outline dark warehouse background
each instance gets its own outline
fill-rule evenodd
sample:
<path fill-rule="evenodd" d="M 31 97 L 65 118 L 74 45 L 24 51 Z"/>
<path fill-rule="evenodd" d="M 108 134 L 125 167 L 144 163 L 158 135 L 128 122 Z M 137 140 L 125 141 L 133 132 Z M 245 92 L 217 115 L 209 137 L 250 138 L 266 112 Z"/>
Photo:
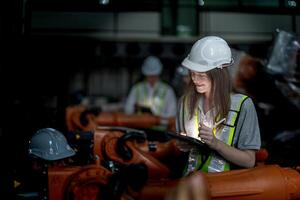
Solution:
<path fill-rule="evenodd" d="M 153 55 L 160 57 L 164 65 L 163 78 L 170 83 L 177 67 L 186 56 L 192 45 L 199 37 L 206 35 L 218 35 L 224 37 L 229 43 L 231 47 L 244 52 L 262 61 L 262 65 L 249 87 L 254 99 L 260 121 L 263 144 L 269 151 L 270 163 L 277 163 L 283 166 L 300 166 L 300 159 L 296 152 L 299 152 L 299 136 L 300 93 L 285 96 L 275 82 L 283 77 L 268 74 L 265 69 L 274 44 L 277 29 L 293 33 L 298 37 L 300 31 L 299 0 L 272 0 L 256 1 L 246 0 L 218 1 L 203 1 L 175 0 L 45 0 L 1 0 L 0 5 L 0 86 L 1 90 L 0 113 L 0 155 L 2 168 L 0 190 L 10 196 L 14 175 L 20 171 L 26 159 L 29 138 L 40 128 L 53 127 L 65 132 L 65 110 L 68 105 L 75 103 L 75 95 L 79 93 L 91 97 L 103 97 L 106 102 L 118 103 L 124 101 L 130 87 L 138 80 L 141 63 L 146 56 Z M 282 132 L 290 133 L 290 138 L 278 143 L 273 139 Z M 299 54 L 297 53 L 296 71 L 299 67 Z M 294 85 L 299 86 L 299 76 Z"/>

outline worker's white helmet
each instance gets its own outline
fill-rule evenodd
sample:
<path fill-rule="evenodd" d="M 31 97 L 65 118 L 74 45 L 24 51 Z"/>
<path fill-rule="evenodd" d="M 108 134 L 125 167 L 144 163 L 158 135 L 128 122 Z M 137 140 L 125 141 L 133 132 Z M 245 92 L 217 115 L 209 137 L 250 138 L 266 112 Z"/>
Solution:
<path fill-rule="evenodd" d="M 150 75 L 160 75 L 162 71 L 162 67 L 163 67 L 161 62 L 157 57 L 153 56 L 150 56 L 146 58 L 143 63 L 142 67 L 142 71 L 143 75 L 147 76 Z"/>
<path fill-rule="evenodd" d="M 208 36 L 199 40 L 193 45 L 189 55 L 186 57 L 182 63 L 183 66 L 191 70 L 199 72 L 206 72 L 215 68 L 222 68 L 227 65 L 229 65 L 233 63 L 233 61 L 230 48 L 225 40 L 219 37 L 213 36 Z"/>

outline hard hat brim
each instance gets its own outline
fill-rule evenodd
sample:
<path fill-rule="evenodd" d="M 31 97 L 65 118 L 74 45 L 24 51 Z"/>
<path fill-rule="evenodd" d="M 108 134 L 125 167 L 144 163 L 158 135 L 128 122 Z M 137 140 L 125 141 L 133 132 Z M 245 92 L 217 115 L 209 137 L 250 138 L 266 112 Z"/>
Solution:
<path fill-rule="evenodd" d="M 33 155 L 44 160 L 46 160 L 53 161 L 62 159 L 74 156 L 76 154 L 74 150 L 73 149 L 69 149 L 68 151 L 57 155 L 56 153 L 55 155 L 48 153 L 50 152 L 41 152 L 40 150 L 33 148 L 34 149 L 30 149 L 29 154 L 29 155 Z"/>
<path fill-rule="evenodd" d="M 190 70 L 198 72 L 206 72 L 211 70 L 215 68 L 219 68 L 221 69 L 225 67 L 227 67 L 233 65 L 234 61 L 233 59 L 228 63 L 220 65 L 212 65 L 208 66 L 206 65 L 202 65 L 198 63 L 191 62 L 188 58 L 188 57 L 183 60 L 182 65 L 183 66 L 189 69 Z"/>
<path fill-rule="evenodd" d="M 75 151 L 72 150 L 72 151 L 65 153 L 61 155 L 56 156 L 54 155 L 49 155 L 49 153 L 46 157 L 45 155 L 43 159 L 52 161 L 59 160 L 71 157 L 75 155 Z"/>
<path fill-rule="evenodd" d="M 187 58 L 185 58 L 182 63 L 182 67 L 183 66 L 189 69 L 190 70 L 198 72 L 206 72 L 213 69 L 217 67 L 218 66 L 209 66 L 203 65 L 196 63 L 192 62 Z"/>
<path fill-rule="evenodd" d="M 160 75 L 161 74 L 161 70 L 152 71 L 142 70 L 142 74 L 146 76 L 156 75 Z"/>

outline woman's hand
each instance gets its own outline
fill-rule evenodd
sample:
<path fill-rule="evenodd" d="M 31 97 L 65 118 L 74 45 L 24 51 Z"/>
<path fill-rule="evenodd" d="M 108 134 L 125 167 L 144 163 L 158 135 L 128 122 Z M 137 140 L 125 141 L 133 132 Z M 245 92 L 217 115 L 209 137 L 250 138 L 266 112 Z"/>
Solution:
<path fill-rule="evenodd" d="M 199 138 L 201 138 L 201 141 L 208 145 L 209 147 L 215 150 L 216 148 L 217 150 L 217 146 L 219 142 L 219 141 L 215 136 L 213 132 L 213 129 L 206 126 L 202 124 L 202 125 L 199 126 Z"/>

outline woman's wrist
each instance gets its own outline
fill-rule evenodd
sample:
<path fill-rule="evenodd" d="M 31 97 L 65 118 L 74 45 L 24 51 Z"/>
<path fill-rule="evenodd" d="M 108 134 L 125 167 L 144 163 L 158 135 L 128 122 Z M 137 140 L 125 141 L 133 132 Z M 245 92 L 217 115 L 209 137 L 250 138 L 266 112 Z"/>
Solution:
<path fill-rule="evenodd" d="M 222 141 L 221 141 L 217 139 L 216 138 L 213 146 L 212 148 L 214 149 L 214 150 L 219 152 L 220 151 L 222 147 L 221 148 L 222 144 Z"/>

